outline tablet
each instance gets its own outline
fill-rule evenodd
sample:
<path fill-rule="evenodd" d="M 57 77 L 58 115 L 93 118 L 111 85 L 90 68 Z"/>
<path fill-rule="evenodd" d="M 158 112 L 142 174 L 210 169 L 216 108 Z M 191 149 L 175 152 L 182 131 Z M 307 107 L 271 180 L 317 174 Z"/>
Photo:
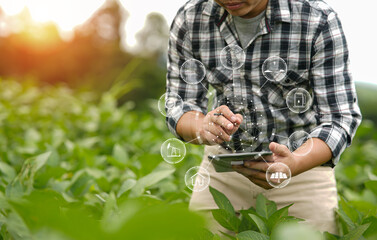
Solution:
<path fill-rule="evenodd" d="M 219 172 L 229 172 L 234 171 L 231 166 L 238 165 L 243 165 L 245 160 L 250 160 L 248 161 L 256 160 L 264 156 L 272 155 L 272 152 L 264 151 L 260 152 L 256 152 L 240 153 L 218 154 L 220 155 L 209 155 L 208 158 L 212 163 L 214 166 L 216 171 Z"/>

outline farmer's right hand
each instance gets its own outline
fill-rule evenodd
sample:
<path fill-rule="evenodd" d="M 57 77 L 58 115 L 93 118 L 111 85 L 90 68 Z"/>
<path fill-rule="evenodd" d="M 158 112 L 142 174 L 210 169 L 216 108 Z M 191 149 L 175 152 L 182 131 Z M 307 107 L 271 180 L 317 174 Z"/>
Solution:
<path fill-rule="evenodd" d="M 227 106 L 223 105 L 206 114 L 202 120 L 199 124 L 198 132 L 200 137 L 204 144 L 211 145 L 220 144 L 224 142 L 227 142 L 231 140 L 231 135 L 235 133 L 238 129 L 243 120 L 242 115 L 238 114 L 234 114 Z"/>

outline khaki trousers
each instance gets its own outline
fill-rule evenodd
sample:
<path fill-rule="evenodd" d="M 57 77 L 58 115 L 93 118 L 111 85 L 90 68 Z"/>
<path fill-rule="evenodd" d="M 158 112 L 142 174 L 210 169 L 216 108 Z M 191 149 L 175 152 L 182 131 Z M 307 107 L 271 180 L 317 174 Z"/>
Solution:
<path fill-rule="evenodd" d="M 206 146 L 201 167 L 207 169 L 210 174 L 210 185 L 226 195 L 236 210 L 249 209 L 251 206 L 255 207 L 257 194 L 261 193 L 270 200 L 275 201 L 279 209 L 292 203 L 295 204 L 289 208 L 289 215 L 304 219 L 308 224 L 321 231 L 327 231 L 331 233 L 337 234 L 338 230 L 336 222 L 334 209 L 338 207 L 338 203 L 336 185 L 334 170 L 330 167 L 317 167 L 292 178 L 290 182 L 285 188 L 266 190 L 254 184 L 242 175 L 235 172 L 217 173 L 212 165 L 208 160 L 208 154 L 220 154 L 225 152 L 219 151 L 217 146 Z M 208 187 L 200 192 L 193 192 L 190 202 L 190 209 L 195 210 L 207 210 L 207 215 L 211 216 L 208 210 L 214 209 L 218 208 L 211 195 Z M 216 232 L 225 230 L 218 224 L 213 221 L 211 230 Z"/>

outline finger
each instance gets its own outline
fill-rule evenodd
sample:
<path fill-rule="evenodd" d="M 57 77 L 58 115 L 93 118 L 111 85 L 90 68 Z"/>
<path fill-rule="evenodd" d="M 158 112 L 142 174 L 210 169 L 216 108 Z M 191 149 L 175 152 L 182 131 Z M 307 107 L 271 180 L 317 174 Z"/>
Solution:
<path fill-rule="evenodd" d="M 263 180 L 261 181 L 266 181 L 266 174 L 267 173 L 263 172 L 257 170 L 245 168 L 241 170 L 240 169 L 240 173 L 249 178 L 250 177 L 256 179 Z"/>
<path fill-rule="evenodd" d="M 216 124 L 217 123 L 210 122 L 208 127 L 208 131 L 214 135 L 218 138 L 220 138 L 224 141 L 230 141 L 231 139 L 230 135 L 226 132 L 225 132 L 223 128 Z"/>
<path fill-rule="evenodd" d="M 238 122 L 240 121 L 236 115 L 225 105 L 223 105 L 219 107 L 216 111 L 217 111 L 223 114 L 223 116 L 229 120 L 229 121 L 233 123 L 233 124 Z"/>
<path fill-rule="evenodd" d="M 236 171 L 239 171 L 237 170 L 241 169 L 245 167 L 241 165 L 232 165 L 232 169 Z"/>
<path fill-rule="evenodd" d="M 215 123 L 223 128 L 228 132 L 226 133 L 230 133 L 235 127 L 233 123 L 223 116 L 216 116 L 213 114 L 211 114 L 211 116 L 210 120 L 214 123 Z"/>
<path fill-rule="evenodd" d="M 215 145 L 220 144 L 224 141 L 220 138 L 219 138 L 210 132 L 208 131 L 204 131 L 204 141 L 209 145 Z"/>
<path fill-rule="evenodd" d="M 240 114 L 236 114 L 237 119 L 236 124 L 238 126 L 242 123 L 243 119 L 243 116 Z"/>
<path fill-rule="evenodd" d="M 266 155 L 262 156 L 262 155 L 256 157 L 256 160 L 259 161 L 270 162 L 274 162 L 273 156 L 272 154 L 270 155 Z"/>
<path fill-rule="evenodd" d="M 250 169 L 246 168 L 242 166 L 239 166 L 232 168 L 239 173 L 249 178 L 250 177 L 257 179 L 263 180 L 266 181 L 266 174 L 267 173 L 252 169 Z"/>
<path fill-rule="evenodd" d="M 232 166 L 233 169 L 247 178 L 252 182 L 257 185 L 265 189 L 270 189 L 273 187 L 269 184 L 268 184 L 265 173 L 251 174 L 246 173 L 245 168 L 246 167 L 238 166 Z"/>
<path fill-rule="evenodd" d="M 263 161 L 264 162 L 256 161 L 251 161 L 247 160 L 245 161 L 244 162 L 244 166 L 247 168 L 256 170 L 264 172 L 266 172 L 269 166 L 269 164 L 267 164 L 267 163 Z"/>
<path fill-rule="evenodd" d="M 257 154 L 259 155 L 255 155 L 253 159 L 253 157 L 251 157 L 246 160 L 250 161 L 265 162 L 269 163 L 270 162 L 274 162 L 274 159 L 272 154 L 267 155 Z"/>
<path fill-rule="evenodd" d="M 289 149 L 284 145 L 273 142 L 271 142 L 269 146 L 270 149 L 274 154 L 275 155 L 283 157 L 287 157 L 290 156 L 291 153 Z"/>
<path fill-rule="evenodd" d="M 239 128 L 243 120 L 243 119 L 242 115 L 238 114 L 236 114 L 238 120 L 237 120 L 235 124 L 234 122 L 234 128 L 229 132 L 228 130 L 228 134 L 233 135 Z"/>

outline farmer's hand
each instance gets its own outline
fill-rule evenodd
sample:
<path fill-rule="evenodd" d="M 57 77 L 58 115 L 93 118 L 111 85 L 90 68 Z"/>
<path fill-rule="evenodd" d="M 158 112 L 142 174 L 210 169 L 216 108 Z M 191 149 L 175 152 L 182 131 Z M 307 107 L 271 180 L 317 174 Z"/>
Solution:
<path fill-rule="evenodd" d="M 198 133 L 203 143 L 209 145 L 221 144 L 222 143 L 231 140 L 231 135 L 235 133 L 238 129 L 243 119 L 242 115 L 238 114 L 234 114 L 226 105 L 222 105 L 207 114 L 201 121 L 199 125 Z"/>
<path fill-rule="evenodd" d="M 290 151 L 286 146 L 276 143 L 272 142 L 269 146 L 270 150 L 272 151 L 273 155 L 269 156 L 264 156 L 257 160 L 259 161 L 252 160 L 254 161 L 245 161 L 243 166 L 233 166 L 234 170 L 248 178 L 252 182 L 257 185 L 265 189 L 271 189 L 272 187 L 267 181 L 266 176 L 266 172 L 269 166 L 275 162 L 281 162 L 287 165 L 291 169 L 292 176 L 296 176 L 296 168 L 297 162 L 294 155 Z M 267 161 L 268 163 L 264 162 Z"/>

